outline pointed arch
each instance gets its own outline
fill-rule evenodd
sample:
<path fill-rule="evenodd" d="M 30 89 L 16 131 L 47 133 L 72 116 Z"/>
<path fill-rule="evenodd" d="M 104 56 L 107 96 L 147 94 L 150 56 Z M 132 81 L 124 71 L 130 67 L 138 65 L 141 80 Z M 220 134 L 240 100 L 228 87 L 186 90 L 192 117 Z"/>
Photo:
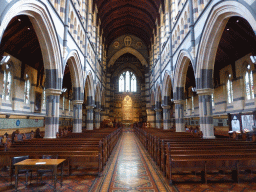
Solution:
<path fill-rule="evenodd" d="M 195 71 L 193 62 L 192 58 L 190 54 L 187 50 L 181 50 L 178 56 L 178 58 L 175 66 L 174 83 L 174 88 L 179 87 L 183 87 L 185 86 L 186 74 L 189 63 L 190 61 L 192 64 L 194 72 Z"/>
<path fill-rule="evenodd" d="M 80 58 L 77 51 L 76 50 L 72 50 L 68 55 L 65 61 L 66 61 L 65 64 L 67 64 L 63 67 L 65 71 L 65 66 L 68 65 L 70 70 L 71 79 L 73 90 L 73 99 L 76 100 L 83 100 L 83 72 Z M 64 75 L 64 70 L 63 73 Z"/>
<path fill-rule="evenodd" d="M 175 67 L 174 81 L 173 85 L 174 97 L 175 100 L 183 100 L 184 94 L 184 90 L 186 79 L 186 75 L 189 64 L 191 62 L 194 69 L 193 61 L 191 56 L 187 50 L 181 50 L 178 56 L 178 58 Z"/>
<path fill-rule="evenodd" d="M 154 107 L 155 105 L 155 94 L 153 90 L 151 93 L 151 107 Z"/>
<path fill-rule="evenodd" d="M 165 71 L 163 82 L 162 88 L 163 86 L 162 93 L 162 100 L 166 103 L 164 104 L 168 104 L 168 103 L 165 98 L 168 98 L 171 94 L 173 86 L 172 83 L 170 73 L 169 71 Z"/>
<path fill-rule="evenodd" d="M 62 65 L 62 59 L 60 46 L 55 26 L 52 19 L 50 14 L 47 9 L 45 5 L 39 1 L 29 0 L 21 0 L 13 3 L 9 3 L 6 9 L 0 17 L 0 44 L 5 30 L 12 18 L 19 15 L 25 15 L 29 17 L 37 35 L 41 50 L 44 63 L 44 67 L 46 71 L 46 88 L 61 89 Z"/>
<path fill-rule="evenodd" d="M 162 97 L 161 86 L 158 84 L 157 83 L 156 89 L 155 102 L 156 104 L 157 102 L 161 103 L 162 99 Z"/>
<path fill-rule="evenodd" d="M 98 82 L 96 86 L 95 97 L 95 103 L 97 108 L 101 108 L 101 94 L 102 96 L 100 88 L 100 83 Z"/>
<path fill-rule="evenodd" d="M 221 38 L 223 31 L 224 30 L 229 18 L 234 16 L 238 16 L 243 18 L 248 21 L 254 31 L 256 31 L 256 17 L 252 9 L 247 7 L 243 4 L 236 1 L 223 1 L 215 6 L 212 10 L 205 25 L 199 44 L 197 54 L 197 68 L 196 70 L 197 88 L 201 89 L 208 88 L 212 88 L 213 84 L 212 80 L 213 78 L 214 67 L 216 54 L 219 42 Z"/>
<path fill-rule="evenodd" d="M 95 99 L 94 89 L 94 85 L 93 76 L 91 71 L 90 70 L 86 78 L 85 85 L 85 89 L 84 94 L 86 102 L 87 100 L 87 105 L 94 105 Z"/>
<path fill-rule="evenodd" d="M 115 53 L 111 58 L 108 64 L 109 67 L 113 65 L 114 65 L 115 61 L 121 56 L 126 53 L 129 53 L 133 55 L 139 59 L 142 65 L 143 65 L 147 66 L 148 64 L 146 60 L 142 54 L 138 51 L 137 50 L 130 47 L 126 47 L 122 49 Z"/>

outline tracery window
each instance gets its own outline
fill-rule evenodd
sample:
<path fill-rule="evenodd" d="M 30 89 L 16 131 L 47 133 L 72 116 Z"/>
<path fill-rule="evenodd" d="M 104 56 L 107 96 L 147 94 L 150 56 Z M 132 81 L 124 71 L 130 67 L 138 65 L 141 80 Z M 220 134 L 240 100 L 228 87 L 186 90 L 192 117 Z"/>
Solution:
<path fill-rule="evenodd" d="M 27 104 L 29 104 L 30 98 L 30 89 L 31 87 L 29 77 L 27 73 L 25 76 L 25 82 L 24 97 L 24 102 Z"/>
<path fill-rule="evenodd" d="M 46 100 L 45 87 L 43 90 L 43 98 L 42 107 L 44 108 L 46 105 Z"/>
<path fill-rule="evenodd" d="M 124 72 L 120 75 L 119 80 L 119 92 L 137 92 L 137 80 L 135 74 L 129 71 L 125 71 L 127 72 Z"/>
<path fill-rule="evenodd" d="M 231 74 L 229 74 L 228 77 L 226 85 L 227 87 L 227 97 L 228 103 L 232 103 L 233 101 L 233 90 L 231 78 Z"/>
<path fill-rule="evenodd" d="M 3 88 L 2 99 L 6 101 L 10 101 L 11 99 L 11 89 L 12 79 L 12 75 L 10 70 L 10 66 L 7 64 L 6 63 L 4 73 L 3 84 Z"/>
<path fill-rule="evenodd" d="M 251 67 L 250 65 L 247 65 L 247 67 L 245 75 L 245 86 L 246 98 L 247 100 L 254 99 L 254 95 L 253 80 L 253 76 L 252 72 Z"/>
<path fill-rule="evenodd" d="M 214 105 L 214 94 L 211 94 L 212 107 L 214 107 L 215 103 Z"/>
<path fill-rule="evenodd" d="M 194 112 L 194 98 L 193 93 L 191 97 L 192 105 L 192 112 Z"/>

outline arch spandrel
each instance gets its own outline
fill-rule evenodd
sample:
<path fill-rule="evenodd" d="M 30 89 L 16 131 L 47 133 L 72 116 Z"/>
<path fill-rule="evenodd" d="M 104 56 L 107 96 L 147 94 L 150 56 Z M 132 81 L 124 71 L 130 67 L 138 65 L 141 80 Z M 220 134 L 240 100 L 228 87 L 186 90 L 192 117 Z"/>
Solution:
<path fill-rule="evenodd" d="M 139 59 L 142 65 L 147 66 L 148 64 L 146 60 L 141 53 L 137 51 L 137 50 L 130 47 L 124 47 L 124 48 L 120 50 L 113 55 L 108 63 L 108 67 L 112 66 L 119 57 L 126 53 L 129 53 L 133 55 Z"/>

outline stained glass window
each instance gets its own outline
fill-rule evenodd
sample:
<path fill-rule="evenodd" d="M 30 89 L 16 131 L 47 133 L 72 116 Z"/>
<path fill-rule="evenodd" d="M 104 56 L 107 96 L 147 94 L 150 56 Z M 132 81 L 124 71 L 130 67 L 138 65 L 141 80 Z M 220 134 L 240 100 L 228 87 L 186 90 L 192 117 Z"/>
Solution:
<path fill-rule="evenodd" d="M 26 104 L 29 104 L 30 98 L 30 82 L 28 74 L 26 74 L 25 83 L 24 96 L 24 100 Z"/>
<path fill-rule="evenodd" d="M 226 83 L 227 89 L 227 97 L 228 103 L 232 103 L 233 101 L 233 90 L 231 78 L 231 74 L 229 74 L 228 76 L 227 85 Z"/>
<path fill-rule="evenodd" d="M 194 98 L 193 93 L 191 98 L 192 104 L 192 112 L 194 112 Z"/>
<path fill-rule="evenodd" d="M 122 73 L 119 78 L 119 92 L 137 92 L 137 80 L 135 74 L 129 71 L 125 71 L 127 72 Z"/>
<path fill-rule="evenodd" d="M 133 74 L 131 78 L 131 92 L 136 92 L 137 91 L 137 87 L 136 78 L 134 74 Z"/>
<path fill-rule="evenodd" d="M 211 94 L 212 105 L 214 108 L 215 103 L 214 105 L 214 94 Z"/>
<path fill-rule="evenodd" d="M 43 90 L 43 98 L 42 107 L 45 107 L 46 105 L 46 100 L 45 87 Z"/>
<path fill-rule="evenodd" d="M 254 95 L 253 82 L 253 76 L 252 71 L 250 65 L 248 65 L 247 68 L 245 75 L 245 86 L 246 98 L 247 100 L 254 99 Z"/>
<path fill-rule="evenodd" d="M 8 101 L 11 99 L 11 91 L 12 77 L 9 67 L 8 63 L 5 67 L 4 74 L 3 84 L 3 88 L 2 99 Z"/>

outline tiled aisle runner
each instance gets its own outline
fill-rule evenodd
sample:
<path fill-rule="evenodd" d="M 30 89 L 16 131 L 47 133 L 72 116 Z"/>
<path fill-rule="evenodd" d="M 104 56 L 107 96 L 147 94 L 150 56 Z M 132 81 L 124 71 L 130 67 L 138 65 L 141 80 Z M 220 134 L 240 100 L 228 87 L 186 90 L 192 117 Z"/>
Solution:
<path fill-rule="evenodd" d="M 147 157 L 145 150 L 139 142 L 134 133 L 130 132 L 124 132 L 122 138 L 117 147 L 115 152 L 110 160 L 111 163 L 107 165 L 103 174 L 92 191 L 103 192 L 132 192 L 136 191 L 151 192 L 155 192 L 159 191 L 161 192 L 176 191 L 170 187 L 158 169 L 149 157 Z"/>

